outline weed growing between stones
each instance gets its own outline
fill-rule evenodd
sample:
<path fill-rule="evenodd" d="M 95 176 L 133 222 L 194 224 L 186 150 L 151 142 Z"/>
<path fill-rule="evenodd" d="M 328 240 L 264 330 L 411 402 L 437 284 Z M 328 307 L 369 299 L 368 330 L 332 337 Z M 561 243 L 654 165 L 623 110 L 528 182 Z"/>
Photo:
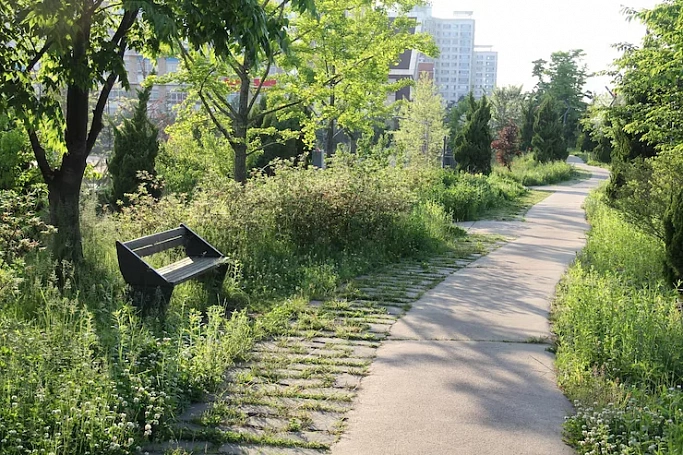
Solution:
<path fill-rule="evenodd" d="M 160 454 L 164 449 L 181 447 L 190 442 L 208 447 L 209 453 L 219 449 L 220 444 L 231 443 L 234 450 L 254 450 L 260 453 L 277 453 L 277 447 L 327 450 L 344 429 L 344 415 L 349 411 L 361 380 L 366 374 L 381 340 L 385 339 L 391 326 L 403 312 L 403 306 L 408 305 L 447 276 L 477 258 L 481 252 L 479 241 L 462 243 L 458 250 L 427 260 L 410 261 L 390 266 L 376 274 L 360 277 L 340 290 L 340 298 L 309 306 L 292 319 L 287 328 L 270 340 L 258 342 L 244 361 L 229 370 L 221 392 L 206 404 L 192 406 L 180 419 L 176 429 L 171 431 L 176 439 L 173 443 L 146 447 L 151 453 Z M 384 291 L 397 281 L 411 283 L 392 293 L 392 298 L 405 303 L 384 300 Z M 365 289 L 361 299 L 356 298 L 360 288 Z"/>

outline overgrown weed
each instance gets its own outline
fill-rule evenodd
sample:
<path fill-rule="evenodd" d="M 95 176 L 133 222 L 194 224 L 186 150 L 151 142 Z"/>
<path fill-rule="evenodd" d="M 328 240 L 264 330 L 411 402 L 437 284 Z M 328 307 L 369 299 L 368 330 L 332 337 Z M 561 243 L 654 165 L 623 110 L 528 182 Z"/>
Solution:
<path fill-rule="evenodd" d="M 560 385 L 575 404 L 577 414 L 569 418 L 565 428 L 567 440 L 582 453 L 605 454 L 678 454 L 683 452 L 683 413 L 680 406 L 683 395 L 680 388 L 683 383 L 683 328 L 678 293 L 666 284 L 662 263 L 664 252 L 661 240 L 646 234 L 629 224 L 619 212 L 606 206 L 600 193 L 593 193 L 585 203 L 592 227 L 586 248 L 561 283 L 553 311 L 554 330 L 557 336 L 557 361 Z"/>

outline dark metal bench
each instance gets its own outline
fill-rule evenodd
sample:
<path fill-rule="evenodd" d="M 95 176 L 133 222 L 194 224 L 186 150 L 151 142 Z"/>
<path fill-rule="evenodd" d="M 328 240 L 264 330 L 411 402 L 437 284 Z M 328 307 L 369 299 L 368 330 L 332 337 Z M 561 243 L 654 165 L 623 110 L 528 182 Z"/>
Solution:
<path fill-rule="evenodd" d="M 175 286 L 210 271 L 217 270 L 219 278 L 223 278 L 227 270 L 227 259 L 217 250 L 186 226 L 182 224 L 177 228 L 125 242 L 116 242 L 118 260 L 121 273 L 134 292 L 134 303 L 144 307 L 149 302 L 157 298 L 162 297 L 164 306 L 169 301 Z M 183 247 L 186 255 L 184 259 L 157 269 L 149 265 L 143 258 L 176 247 Z"/>

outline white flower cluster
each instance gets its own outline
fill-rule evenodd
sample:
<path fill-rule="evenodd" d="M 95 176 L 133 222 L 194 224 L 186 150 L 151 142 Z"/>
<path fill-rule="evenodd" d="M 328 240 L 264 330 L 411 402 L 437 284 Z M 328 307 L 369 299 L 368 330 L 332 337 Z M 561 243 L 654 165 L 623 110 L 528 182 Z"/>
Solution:
<path fill-rule="evenodd" d="M 675 455 L 683 452 L 681 437 L 683 433 L 683 394 L 680 387 L 662 390 L 658 395 L 647 398 L 647 405 L 632 397 L 627 402 L 620 404 L 609 403 L 605 406 L 598 406 L 598 402 L 588 406 L 577 401 L 575 402 L 576 414 L 568 418 L 565 427 L 569 440 L 575 442 L 581 454 L 590 455 Z"/>

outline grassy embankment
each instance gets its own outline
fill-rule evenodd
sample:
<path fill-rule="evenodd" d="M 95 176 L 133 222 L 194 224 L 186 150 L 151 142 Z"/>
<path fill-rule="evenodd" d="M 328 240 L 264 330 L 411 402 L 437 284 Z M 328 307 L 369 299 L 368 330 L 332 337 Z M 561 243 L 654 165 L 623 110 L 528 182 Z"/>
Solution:
<path fill-rule="evenodd" d="M 577 413 L 566 422 L 566 439 L 583 454 L 682 454 L 683 450 L 683 327 L 680 295 L 666 282 L 663 267 L 664 247 L 662 241 L 639 231 L 623 219 L 618 212 L 604 205 L 601 193 L 597 191 L 586 201 L 587 213 L 592 226 L 586 247 L 561 284 L 552 317 L 557 340 L 557 364 L 559 371 L 559 383 L 569 398 L 574 401 Z"/>

